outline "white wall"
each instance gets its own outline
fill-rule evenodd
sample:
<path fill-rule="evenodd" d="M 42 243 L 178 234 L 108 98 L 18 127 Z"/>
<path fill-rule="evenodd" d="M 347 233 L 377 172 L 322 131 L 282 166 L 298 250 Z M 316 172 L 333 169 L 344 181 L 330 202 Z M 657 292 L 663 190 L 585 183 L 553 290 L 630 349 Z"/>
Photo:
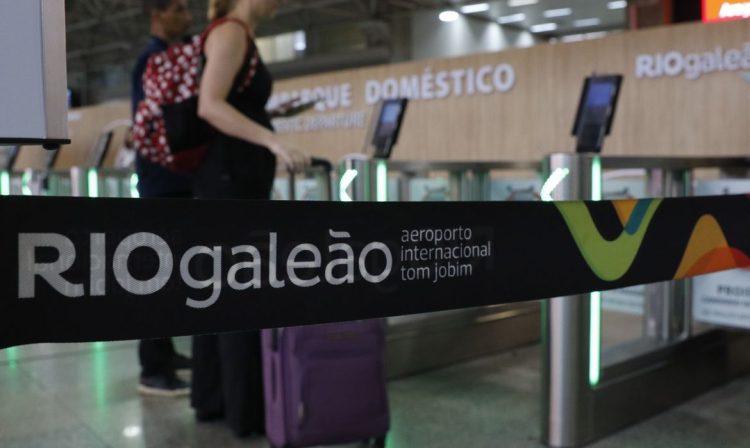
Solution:
<path fill-rule="evenodd" d="M 66 96 L 66 68 L 64 23 L 65 18 L 64 2 L 55 0 L 0 0 L 0 105 L 0 138 L 15 139 L 67 139 Z"/>
<path fill-rule="evenodd" d="M 0 116 L 0 137 L 29 138 L 44 138 L 46 133 L 46 116 L 44 110 L 42 35 L 39 25 L 41 21 L 41 4 L 38 2 L 18 0 L 0 0 L 0 74 L 0 95 L 3 107 Z"/>
<path fill-rule="evenodd" d="M 261 55 L 265 63 L 270 63 L 293 60 L 296 56 L 296 53 L 294 49 L 294 33 L 287 33 L 276 36 L 260 38 L 256 41 Z"/>

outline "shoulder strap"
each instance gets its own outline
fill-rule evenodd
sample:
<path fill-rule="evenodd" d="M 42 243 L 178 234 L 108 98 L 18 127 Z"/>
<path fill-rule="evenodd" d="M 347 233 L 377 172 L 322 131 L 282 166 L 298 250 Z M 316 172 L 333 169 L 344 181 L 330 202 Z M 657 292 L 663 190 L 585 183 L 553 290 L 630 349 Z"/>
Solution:
<path fill-rule="evenodd" d="M 219 26 L 224 24 L 228 22 L 233 22 L 239 24 L 245 31 L 248 42 L 253 41 L 253 34 L 246 23 L 238 19 L 230 17 L 225 17 L 212 21 L 202 33 L 204 41 L 213 30 Z"/>

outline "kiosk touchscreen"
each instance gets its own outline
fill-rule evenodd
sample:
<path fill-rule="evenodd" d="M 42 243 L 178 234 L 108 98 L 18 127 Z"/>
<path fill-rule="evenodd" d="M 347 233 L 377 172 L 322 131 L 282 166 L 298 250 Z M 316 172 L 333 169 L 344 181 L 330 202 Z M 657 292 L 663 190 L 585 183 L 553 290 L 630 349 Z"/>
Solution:
<path fill-rule="evenodd" d="M 20 150 L 20 146 L 16 145 L 14 146 L 0 146 L 0 170 L 11 172 L 18 156 Z"/>
<path fill-rule="evenodd" d="M 401 99 L 391 99 L 382 101 L 374 127 L 373 135 L 371 144 L 374 148 L 373 158 L 386 159 L 390 157 L 392 148 L 396 144 L 408 102 L 408 99 L 403 98 Z"/>
<path fill-rule="evenodd" d="M 113 131 L 107 131 L 100 135 L 95 144 L 91 155 L 91 159 L 89 162 L 90 166 L 98 168 L 102 168 L 110 148 L 114 133 Z"/>
<path fill-rule="evenodd" d="M 59 153 L 60 153 L 60 149 L 52 149 L 47 151 L 47 155 L 46 166 L 47 173 L 55 168 L 55 165 L 58 159 Z"/>
<path fill-rule="evenodd" d="M 586 78 L 575 121 L 572 134 L 577 137 L 577 152 L 592 152 L 597 153 L 601 152 L 604 137 L 610 133 L 623 76 L 619 75 L 605 75 L 601 76 L 593 76 Z"/>

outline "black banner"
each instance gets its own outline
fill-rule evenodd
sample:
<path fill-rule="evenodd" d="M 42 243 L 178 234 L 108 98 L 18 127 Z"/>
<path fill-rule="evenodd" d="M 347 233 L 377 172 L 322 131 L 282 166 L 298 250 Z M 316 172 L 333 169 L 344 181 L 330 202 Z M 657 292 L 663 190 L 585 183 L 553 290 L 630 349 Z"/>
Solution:
<path fill-rule="evenodd" d="M 0 199 L 2 230 L 0 234 L 0 347 L 39 342 L 106 341 L 223 332 L 400 315 L 553 297 L 673 279 L 749 265 L 750 241 L 750 199 L 745 195 L 680 199 L 542 203 L 356 203 L 93 199 L 14 197 Z"/>

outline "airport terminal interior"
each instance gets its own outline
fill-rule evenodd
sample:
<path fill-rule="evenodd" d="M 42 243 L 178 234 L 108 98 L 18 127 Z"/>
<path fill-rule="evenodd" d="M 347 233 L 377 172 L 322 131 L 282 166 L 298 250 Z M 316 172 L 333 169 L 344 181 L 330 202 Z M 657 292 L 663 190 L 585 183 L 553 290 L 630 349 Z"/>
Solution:
<path fill-rule="evenodd" d="M 1 228 L 0 284 L 0 448 L 164 447 L 514 447 L 750 447 L 750 312 L 750 211 L 750 48 L 750 0 L 0 0 L 0 60 L 0 126 L 0 211 L 11 224 Z M 218 71 L 209 56 L 218 54 L 209 3 L 249 29 L 247 49 L 217 102 L 241 110 L 239 117 L 208 113 Z M 262 173 L 264 160 L 229 153 L 235 149 L 278 156 L 267 182 L 270 203 L 206 188 L 212 162 L 222 166 L 211 186 Z M 178 149 L 167 113 L 197 98 L 187 125 L 175 131 L 201 141 Z M 283 158 L 297 150 L 311 158 L 296 170 Z M 252 133 L 223 127 L 231 120 L 254 120 Z M 184 128 L 207 123 L 208 138 Z"/>

